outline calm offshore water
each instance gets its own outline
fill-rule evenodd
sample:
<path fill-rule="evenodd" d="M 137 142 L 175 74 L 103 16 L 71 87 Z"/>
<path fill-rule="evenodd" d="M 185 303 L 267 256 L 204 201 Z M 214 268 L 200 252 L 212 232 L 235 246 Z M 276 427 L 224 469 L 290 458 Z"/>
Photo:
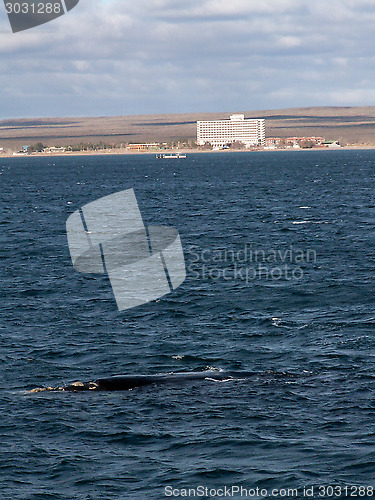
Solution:
<path fill-rule="evenodd" d="M 0 499 L 163 499 L 165 486 L 177 488 L 240 486 L 250 489 L 299 488 L 321 485 L 375 485 L 374 395 L 375 255 L 375 151 L 343 152 L 310 152 L 189 155 L 186 160 L 157 160 L 152 156 L 0 159 L 1 204 L 0 211 L 1 446 Z M 107 277 L 79 275 L 72 267 L 65 234 L 66 217 L 86 203 L 127 188 L 134 188 L 146 225 L 166 225 L 179 229 L 189 273 L 184 284 L 164 299 L 124 312 L 117 311 Z M 32 388 L 122 373 L 126 374 L 199 370 L 212 369 L 245 369 L 258 373 L 251 381 L 197 382 L 177 387 L 151 387 L 120 393 L 28 393 Z M 265 273 L 245 279 L 235 266 L 254 274 L 259 265 L 273 272 L 274 279 Z M 286 261 L 296 276 L 281 276 L 287 249 L 293 254 L 293 262 Z M 245 250 L 258 251 L 257 262 L 242 262 Z M 313 498 L 327 498 L 316 490 Z"/>

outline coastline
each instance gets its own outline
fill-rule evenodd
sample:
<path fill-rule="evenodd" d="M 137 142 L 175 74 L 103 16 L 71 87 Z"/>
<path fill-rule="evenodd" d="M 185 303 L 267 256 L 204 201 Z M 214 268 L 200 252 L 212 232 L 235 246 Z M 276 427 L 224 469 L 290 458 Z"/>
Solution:
<path fill-rule="evenodd" d="M 245 153 L 275 153 L 297 152 L 295 153 L 310 151 L 344 151 L 375 150 L 375 145 L 358 145 L 354 146 L 345 146 L 337 148 L 306 148 L 270 149 L 248 150 L 209 150 L 191 149 L 140 151 L 130 151 L 123 148 L 108 150 L 84 151 L 69 152 L 47 153 L 18 154 L 0 153 L 0 159 L 4 158 L 31 158 L 35 157 L 44 158 L 67 157 L 98 156 L 120 156 L 128 156 L 151 155 L 166 153 L 177 153 L 189 155 L 190 154 L 207 154 L 211 153 L 220 154 Z"/>

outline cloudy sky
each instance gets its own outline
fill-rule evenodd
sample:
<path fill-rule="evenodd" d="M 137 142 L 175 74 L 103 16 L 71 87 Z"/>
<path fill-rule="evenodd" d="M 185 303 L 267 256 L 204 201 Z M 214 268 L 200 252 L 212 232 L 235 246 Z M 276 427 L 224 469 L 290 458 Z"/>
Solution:
<path fill-rule="evenodd" d="M 0 4 L 0 119 L 23 117 L 58 116 L 87 116 L 212 111 L 239 111 L 322 105 L 371 105 L 375 103 L 375 0 L 195 0 L 80 0 L 79 5 L 66 15 L 43 26 L 15 34 L 11 32 L 4 7 Z"/>

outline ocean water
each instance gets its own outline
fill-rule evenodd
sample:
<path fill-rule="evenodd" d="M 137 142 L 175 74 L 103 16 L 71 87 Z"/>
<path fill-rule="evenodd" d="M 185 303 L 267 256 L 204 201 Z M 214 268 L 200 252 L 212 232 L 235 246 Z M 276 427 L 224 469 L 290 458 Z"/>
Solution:
<path fill-rule="evenodd" d="M 300 498 L 372 498 L 375 481 L 375 405 L 374 401 L 375 321 L 375 150 L 213 154 L 190 155 L 184 160 L 158 160 L 148 155 L 133 156 L 0 159 L 0 256 L 1 462 L 0 500 L 90 500 L 179 498 L 194 487 L 198 498 L 241 497 L 238 488 L 247 489 L 248 498 L 292 498 L 296 489 Z M 78 274 L 71 265 L 64 224 L 68 216 L 87 202 L 133 187 L 146 225 L 167 225 L 178 229 L 185 254 L 187 277 L 182 286 L 164 298 L 128 311 L 118 312 L 107 277 Z M 147 374 L 208 370 L 254 370 L 252 380 L 202 381 L 175 386 L 153 386 L 120 393 L 29 393 L 31 389 L 118 374 Z"/>

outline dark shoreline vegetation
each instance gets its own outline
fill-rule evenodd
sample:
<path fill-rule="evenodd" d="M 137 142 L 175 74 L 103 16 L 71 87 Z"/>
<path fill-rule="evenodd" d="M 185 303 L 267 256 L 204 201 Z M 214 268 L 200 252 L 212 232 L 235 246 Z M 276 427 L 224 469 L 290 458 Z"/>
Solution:
<path fill-rule="evenodd" d="M 124 146 L 128 144 L 151 142 L 172 144 L 179 142 L 185 145 L 193 144 L 196 137 L 196 121 L 210 119 L 227 119 L 231 111 L 218 113 L 200 113 L 144 115 L 106 117 L 86 117 L 7 119 L 0 122 L 0 146 L 7 150 L 17 151 L 23 145 L 32 145 L 40 142 L 49 146 L 62 146 L 75 148 L 83 144 L 87 150 L 101 149 L 96 145 L 104 145 L 105 149 Z M 340 144 L 375 145 L 375 106 L 373 107 L 317 107 L 245 112 L 246 118 L 266 118 L 266 137 L 285 137 L 296 136 L 301 137 L 322 136 L 329 140 L 338 140 Z"/>

